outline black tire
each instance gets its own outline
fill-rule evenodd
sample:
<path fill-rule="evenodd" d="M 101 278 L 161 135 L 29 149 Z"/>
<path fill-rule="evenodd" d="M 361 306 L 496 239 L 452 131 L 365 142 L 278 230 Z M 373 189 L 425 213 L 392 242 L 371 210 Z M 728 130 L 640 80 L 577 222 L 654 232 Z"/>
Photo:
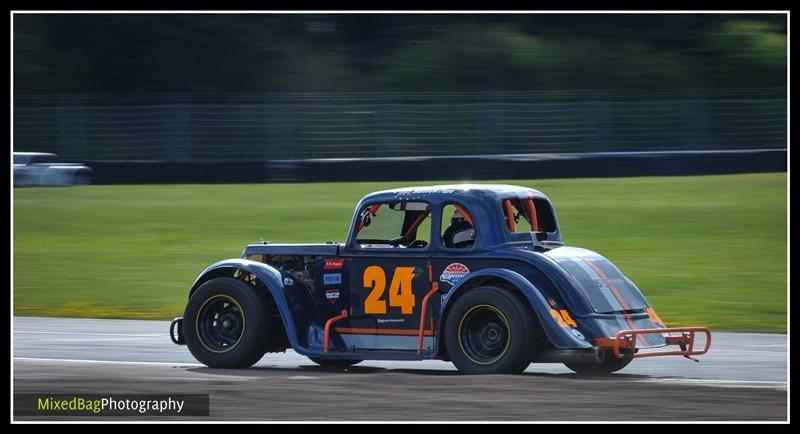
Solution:
<path fill-rule="evenodd" d="M 266 350 L 268 339 L 273 331 L 269 320 L 270 298 L 263 291 L 235 278 L 215 278 L 201 285 L 192 295 L 184 311 L 183 331 L 187 346 L 194 357 L 199 361 L 212 368 L 246 368 L 251 366 L 263 356 Z"/>
<path fill-rule="evenodd" d="M 480 287 L 471 290 L 456 300 L 446 319 L 444 335 L 447 354 L 459 371 L 472 374 L 512 374 L 521 373 L 529 365 L 538 344 L 540 335 L 539 323 L 521 299 L 509 291 L 494 287 Z"/>
<path fill-rule="evenodd" d="M 633 359 L 632 354 L 623 354 L 623 358 L 618 358 L 610 351 L 605 351 L 603 354 L 603 361 L 598 364 L 565 363 L 565 366 L 580 375 L 593 376 L 604 376 L 620 370 L 627 366 Z"/>
<path fill-rule="evenodd" d="M 313 357 L 309 357 L 310 360 L 319 365 L 323 367 L 328 367 L 341 368 L 351 366 L 359 363 L 364 360 L 348 359 L 333 359 Z"/>
<path fill-rule="evenodd" d="M 86 185 L 90 184 L 91 177 L 89 172 L 79 172 L 74 175 L 71 185 Z"/>

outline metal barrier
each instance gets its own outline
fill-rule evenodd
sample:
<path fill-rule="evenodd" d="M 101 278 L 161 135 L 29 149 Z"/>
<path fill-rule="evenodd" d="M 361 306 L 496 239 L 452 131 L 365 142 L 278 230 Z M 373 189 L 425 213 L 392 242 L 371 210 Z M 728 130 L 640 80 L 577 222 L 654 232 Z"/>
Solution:
<path fill-rule="evenodd" d="M 785 88 L 731 89 L 592 91 L 429 93 L 310 93 L 247 95 L 117 95 L 15 96 L 13 111 L 14 151 L 56 152 L 66 160 L 158 160 L 167 161 L 290 160 L 325 158 L 364 158 L 412 156 L 452 156 L 530 153 L 570 153 L 785 148 L 787 144 L 787 92 Z"/>
<path fill-rule="evenodd" d="M 94 184 L 199 183 L 319 182 L 449 180 L 530 179 L 585 177 L 661 176 L 767 172 L 787 171 L 787 149 L 770 150 L 643 152 L 568 154 L 520 154 L 506 155 L 353 159 L 265 160 L 173 161 L 85 161 L 93 170 Z"/>

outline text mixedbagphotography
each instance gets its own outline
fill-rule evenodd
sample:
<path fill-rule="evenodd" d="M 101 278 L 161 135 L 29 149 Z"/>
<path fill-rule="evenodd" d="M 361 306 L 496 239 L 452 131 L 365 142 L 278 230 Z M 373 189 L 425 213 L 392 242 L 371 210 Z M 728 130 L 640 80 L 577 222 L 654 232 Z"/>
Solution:
<path fill-rule="evenodd" d="M 144 416 L 207 416 L 209 412 L 209 395 L 99 395 L 93 394 L 57 395 L 17 394 L 15 398 L 15 413 L 19 415 L 97 416 L 139 415 Z"/>

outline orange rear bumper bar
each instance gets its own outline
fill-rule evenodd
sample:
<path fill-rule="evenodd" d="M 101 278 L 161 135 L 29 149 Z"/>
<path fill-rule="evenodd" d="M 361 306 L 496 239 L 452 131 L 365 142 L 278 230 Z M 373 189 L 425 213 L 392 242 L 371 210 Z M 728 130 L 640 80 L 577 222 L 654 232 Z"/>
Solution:
<path fill-rule="evenodd" d="M 633 358 L 660 356 L 679 355 L 692 359 L 691 356 L 704 354 L 709 350 L 711 342 L 711 333 L 709 329 L 705 327 L 686 327 L 682 328 L 662 328 L 650 329 L 622 330 L 617 333 L 616 337 L 608 338 L 598 338 L 594 341 L 599 347 L 613 350 L 614 354 L 617 358 L 622 358 L 621 348 L 630 349 L 634 350 Z M 681 336 L 665 336 L 666 345 L 676 345 L 680 346 L 681 350 L 665 351 L 657 351 L 641 353 L 636 353 L 636 340 L 638 335 L 653 334 L 662 334 L 665 333 L 681 333 Z M 704 333 L 706 337 L 704 348 L 698 350 L 694 348 L 695 336 L 698 333 Z"/>

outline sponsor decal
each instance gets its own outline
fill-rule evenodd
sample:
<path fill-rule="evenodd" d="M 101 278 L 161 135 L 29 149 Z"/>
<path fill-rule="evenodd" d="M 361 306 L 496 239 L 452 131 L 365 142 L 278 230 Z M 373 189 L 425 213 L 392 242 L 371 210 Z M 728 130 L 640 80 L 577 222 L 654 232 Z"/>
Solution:
<path fill-rule="evenodd" d="M 325 295 L 327 300 L 331 302 L 333 304 L 335 304 L 338 299 L 340 295 L 340 290 L 338 289 L 328 289 L 330 290 L 325 290 Z"/>
<path fill-rule="evenodd" d="M 405 319 L 404 318 L 394 319 L 386 319 L 378 318 L 377 321 L 378 324 L 393 323 L 401 323 L 405 322 Z"/>
<path fill-rule="evenodd" d="M 323 276 L 323 280 L 325 285 L 335 284 L 340 285 L 338 284 L 342 284 L 342 280 L 341 275 L 340 273 L 336 273 L 332 274 L 324 274 Z"/>
<path fill-rule="evenodd" d="M 404 196 L 414 194 L 451 194 L 457 192 L 464 191 L 461 189 L 443 189 L 433 188 L 435 189 L 427 188 L 422 188 L 420 189 L 416 189 L 402 190 L 395 193 L 398 196 Z"/>
<path fill-rule="evenodd" d="M 342 268 L 344 263 L 344 258 L 328 258 L 330 259 L 326 259 L 323 268 L 325 270 L 337 270 Z"/>
<path fill-rule="evenodd" d="M 604 279 L 593 279 L 595 284 L 596 285 L 598 289 L 609 289 L 609 287 L 607 281 Z"/>
<path fill-rule="evenodd" d="M 557 311 L 553 309 L 550 309 L 549 311 L 552 318 L 556 321 L 559 326 L 563 328 L 567 328 L 569 326 L 568 325 Z"/>
<path fill-rule="evenodd" d="M 464 264 L 458 263 L 452 263 L 446 267 L 442 273 L 439 278 L 440 281 L 448 283 L 453 286 L 454 286 L 466 276 L 471 271 Z"/>
<path fill-rule="evenodd" d="M 585 338 L 583 334 L 579 331 L 576 329 L 572 329 L 571 331 L 574 336 L 579 339 L 584 340 L 585 340 Z"/>
<path fill-rule="evenodd" d="M 362 226 L 359 227 L 359 230 L 371 224 L 371 218 L 372 214 L 370 210 L 370 208 L 365 208 L 361 213 L 359 218 L 360 218 Z"/>
<path fill-rule="evenodd" d="M 577 327 L 577 323 L 572 319 L 570 314 L 569 313 L 566 309 L 562 309 L 559 311 L 562 317 L 565 322 L 573 327 Z"/>
<path fill-rule="evenodd" d="M 553 319 L 557 322 L 559 326 L 563 328 L 567 328 L 571 326 L 573 327 L 577 327 L 577 323 L 573 320 L 567 310 L 563 309 L 557 312 L 555 309 L 550 309 L 550 313 Z"/>
<path fill-rule="evenodd" d="M 293 286 L 294 282 L 292 278 L 286 277 L 283 280 L 283 284 L 286 286 Z"/>

